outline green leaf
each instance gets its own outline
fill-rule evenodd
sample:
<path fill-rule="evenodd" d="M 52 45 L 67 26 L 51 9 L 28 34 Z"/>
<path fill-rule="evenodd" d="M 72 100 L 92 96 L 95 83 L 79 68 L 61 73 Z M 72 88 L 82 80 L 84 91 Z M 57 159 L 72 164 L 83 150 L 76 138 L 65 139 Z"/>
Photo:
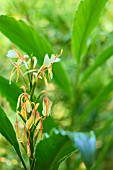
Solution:
<path fill-rule="evenodd" d="M 64 131 L 60 132 L 56 129 L 51 132 L 50 137 L 49 135 L 45 135 L 47 136 L 37 144 L 35 154 L 36 161 L 34 170 L 52 170 L 57 170 L 61 162 L 65 160 L 67 158 L 74 152 L 76 151 L 76 149 L 73 145 L 71 141 L 67 135 L 66 135 Z"/>
<path fill-rule="evenodd" d="M 10 85 L 8 80 L 1 76 L 0 77 L 0 94 L 7 99 L 10 104 L 11 107 L 15 112 L 16 108 L 17 101 L 19 94 L 20 96 L 21 90 L 15 83 L 13 83 Z"/>
<path fill-rule="evenodd" d="M 81 0 L 80 4 L 77 11 L 76 11 L 73 25 L 72 36 L 72 47 L 74 55 L 75 58 L 78 63 L 85 53 L 89 42 L 88 42 L 90 34 L 96 25 L 97 23 L 102 10 L 104 7 L 107 0 L 101 0 L 103 1 L 95 0 L 85 0 L 83 1 Z"/>
<path fill-rule="evenodd" d="M 43 120 L 43 132 L 49 133 L 51 130 L 51 129 L 55 128 L 59 128 L 58 127 L 56 123 L 52 117 L 50 116 L 48 116 L 44 122 Z"/>
<path fill-rule="evenodd" d="M 10 121 L 6 115 L 4 111 L 0 105 L 0 121 L 1 119 L 0 124 L 0 132 L 12 146 L 13 146 L 17 153 L 19 157 L 22 162 L 23 165 L 26 170 L 27 170 L 26 166 L 24 162 L 20 151 L 18 142 L 16 136 L 15 132 L 12 125 Z"/>
<path fill-rule="evenodd" d="M 36 161 L 34 170 L 57 170 L 61 162 L 68 158 L 73 153 L 77 150 L 77 148 L 79 149 L 82 155 L 84 161 L 88 168 L 92 165 L 94 159 L 95 147 L 96 140 L 95 136 L 93 132 L 88 133 L 70 132 L 66 132 L 62 130 L 59 131 L 55 129 L 53 129 L 50 134 L 51 135 L 46 134 L 45 138 L 38 143 L 36 147 L 35 156 Z"/>
<path fill-rule="evenodd" d="M 111 80 L 106 86 L 101 89 L 102 90 L 98 92 L 100 93 L 97 93 L 96 97 L 92 99 L 90 103 L 88 104 L 84 110 L 84 111 L 78 119 L 77 121 L 77 125 L 79 125 L 83 123 L 81 122 L 85 122 L 88 118 L 92 110 L 99 107 L 99 106 L 104 99 L 107 98 L 107 97 L 109 94 L 113 89 L 113 80 Z"/>
<path fill-rule="evenodd" d="M 29 55 L 33 54 L 33 55 L 37 57 L 38 59 L 39 64 L 42 65 L 44 58 L 45 54 L 47 54 L 51 55 L 53 52 L 52 48 L 51 47 L 44 37 L 42 36 L 35 30 L 31 27 L 26 24 L 26 23 L 22 21 L 18 21 L 15 19 L 14 18 L 2 15 L 1 17 L 0 15 L 0 31 L 15 44 L 18 46 Z M 61 63 L 55 63 L 53 67 L 54 76 L 57 83 L 63 90 L 66 94 L 71 97 L 72 95 L 72 90 L 70 82 L 64 69 Z"/>
<path fill-rule="evenodd" d="M 95 135 L 93 131 L 89 132 L 91 133 L 86 133 L 78 132 L 74 133 L 74 144 L 80 151 L 84 162 L 88 170 L 89 169 L 90 169 L 94 161 L 95 154 L 96 148 L 96 139 Z"/>
<path fill-rule="evenodd" d="M 112 56 L 113 52 L 113 46 L 111 46 L 109 47 L 100 54 L 96 59 L 93 65 L 85 71 L 81 80 L 81 82 L 82 82 L 86 81 L 91 74 L 100 66 L 108 59 Z"/>

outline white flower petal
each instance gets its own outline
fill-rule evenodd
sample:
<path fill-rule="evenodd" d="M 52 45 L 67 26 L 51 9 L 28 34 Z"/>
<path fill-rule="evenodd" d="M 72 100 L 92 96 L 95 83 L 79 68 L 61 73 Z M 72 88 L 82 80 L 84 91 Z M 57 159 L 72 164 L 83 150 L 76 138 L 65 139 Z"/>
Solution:
<path fill-rule="evenodd" d="M 24 64 L 27 70 L 28 70 L 28 63 L 26 62 L 24 62 Z"/>
<path fill-rule="evenodd" d="M 29 58 L 29 56 L 28 55 L 24 55 L 25 58 Z"/>
<path fill-rule="evenodd" d="M 46 54 L 44 59 L 44 63 L 43 63 L 45 67 L 50 67 L 51 63 L 50 59 L 49 58 L 48 54 Z"/>
<path fill-rule="evenodd" d="M 59 62 L 61 59 L 60 58 L 56 58 L 54 62 Z"/>
<path fill-rule="evenodd" d="M 18 65 L 21 65 L 22 64 L 22 60 L 20 59 L 18 59 L 17 62 Z"/>
<path fill-rule="evenodd" d="M 34 68 L 35 68 L 37 63 L 37 59 L 34 55 L 33 57 L 34 62 L 33 67 Z"/>
<path fill-rule="evenodd" d="M 51 80 L 53 77 L 53 73 L 51 73 L 50 78 Z"/>
<path fill-rule="evenodd" d="M 44 117 L 46 114 L 46 104 L 43 98 L 43 108 L 42 113 Z"/>
<path fill-rule="evenodd" d="M 7 54 L 6 55 L 7 57 L 12 58 L 16 58 L 18 55 L 15 50 L 9 50 Z"/>
<path fill-rule="evenodd" d="M 52 53 L 51 57 L 50 61 L 51 59 L 51 63 L 53 63 L 55 58 L 55 55 L 53 54 Z"/>

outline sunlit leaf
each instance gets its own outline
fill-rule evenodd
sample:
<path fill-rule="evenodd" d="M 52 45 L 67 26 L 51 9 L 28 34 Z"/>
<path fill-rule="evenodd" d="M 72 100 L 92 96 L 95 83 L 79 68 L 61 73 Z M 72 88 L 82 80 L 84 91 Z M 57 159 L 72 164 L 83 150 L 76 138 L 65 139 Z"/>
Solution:
<path fill-rule="evenodd" d="M 107 0 L 101 0 L 103 1 L 95 0 L 86 0 L 82 1 L 82 0 L 81 1 L 79 5 L 78 10 L 76 11 L 73 25 L 72 36 L 72 47 L 74 55 L 75 58 L 77 62 L 79 62 L 85 53 L 88 45 L 88 42 L 90 34 L 96 25 L 97 23 L 102 10 L 104 7 Z"/>

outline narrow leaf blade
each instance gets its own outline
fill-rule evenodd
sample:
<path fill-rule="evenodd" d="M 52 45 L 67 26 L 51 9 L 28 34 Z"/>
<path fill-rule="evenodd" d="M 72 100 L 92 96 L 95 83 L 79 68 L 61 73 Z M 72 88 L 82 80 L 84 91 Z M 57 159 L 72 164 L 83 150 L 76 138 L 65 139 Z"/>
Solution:
<path fill-rule="evenodd" d="M 111 46 L 109 47 L 100 54 L 96 59 L 93 65 L 86 70 L 83 75 L 81 81 L 82 82 L 86 81 L 93 72 L 100 66 L 104 63 L 107 61 L 105 60 L 107 60 L 112 56 L 113 52 L 113 46 Z"/>
<path fill-rule="evenodd" d="M 95 98 L 91 100 L 91 101 L 86 107 L 84 110 L 84 111 L 80 117 L 79 117 L 77 121 L 77 125 L 83 124 L 81 123 L 86 121 L 89 116 L 89 115 L 94 108 L 98 108 L 101 102 L 106 98 L 107 98 L 107 97 L 113 89 L 113 80 L 112 80 L 104 87 L 103 87 L 101 91 L 97 94 Z"/>
<path fill-rule="evenodd" d="M 72 48 L 74 55 L 75 58 L 78 63 L 85 53 L 87 48 L 88 43 L 88 39 L 90 35 L 90 34 L 96 25 L 97 23 L 102 10 L 104 7 L 107 0 L 100 1 L 98 0 L 83 0 L 85 1 L 81 1 L 77 11 L 76 10 L 75 17 L 73 26 L 72 35 Z"/>
<path fill-rule="evenodd" d="M 0 124 L 0 132 L 12 146 L 13 146 L 17 153 L 19 157 L 22 162 L 23 165 L 25 169 L 27 169 L 22 157 L 19 147 L 19 146 L 16 136 L 15 132 L 12 125 L 10 121 L 6 115 L 4 111 L 0 105 L 0 121 L 1 119 Z"/>

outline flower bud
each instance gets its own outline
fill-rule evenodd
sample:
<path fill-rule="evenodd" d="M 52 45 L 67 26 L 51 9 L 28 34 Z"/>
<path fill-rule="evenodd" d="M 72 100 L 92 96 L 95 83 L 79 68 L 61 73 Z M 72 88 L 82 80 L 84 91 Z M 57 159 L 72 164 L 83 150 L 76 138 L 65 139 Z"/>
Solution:
<path fill-rule="evenodd" d="M 20 137 L 19 128 L 19 123 L 17 117 L 16 118 L 15 127 L 17 139 L 18 138 Z"/>
<path fill-rule="evenodd" d="M 26 152 L 26 144 L 27 134 L 25 125 L 24 124 L 24 129 L 21 141 L 20 142 L 22 146 L 25 150 Z"/>
<path fill-rule="evenodd" d="M 32 110 L 31 104 L 28 98 L 25 103 L 25 108 L 28 113 L 30 113 Z"/>
<path fill-rule="evenodd" d="M 46 87 L 48 84 L 47 79 L 45 74 L 43 74 L 43 77 L 45 85 Z"/>
<path fill-rule="evenodd" d="M 37 110 L 40 104 L 41 103 L 37 103 L 34 108 L 35 112 Z"/>
<path fill-rule="evenodd" d="M 40 138 L 44 138 L 43 137 L 42 129 L 43 130 L 42 122 L 41 120 L 39 124 L 40 126 L 40 130 L 39 128 L 40 132 Z"/>
<path fill-rule="evenodd" d="M 36 114 L 35 125 L 37 125 L 37 124 L 42 118 L 40 115 L 40 114 L 37 110 Z"/>
<path fill-rule="evenodd" d="M 35 130 L 34 136 L 34 140 L 33 138 L 34 141 L 34 145 L 36 142 L 40 131 L 38 126 Z"/>
<path fill-rule="evenodd" d="M 37 58 L 33 56 L 33 57 L 28 60 L 28 66 L 29 70 L 31 70 L 35 68 L 37 63 Z"/>
<path fill-rule="evenodd" d="M 32 113 L 29 119 L 27 120 L 26 125 L 27 130 L 29 130 L 32 126 L 34 122 L 34 116 L 35 112 L 36 111 L 32 110 Z"/>
<path fill-rule="evenodd" d="M 26 121 L 27 119 L 27 115 L 26 111 L 22 108 L 20 112 L 17 113 Z"/>
<path fill-rule="evenodd" d="M 29 158 L 31 157 L 31 153 L 30 144 L 30 140 L 28 138 L 27 149 L 27 154 Z"/>
<path fill-rule="evenodd" d="M 48 70 L 48 78 L 51 79 L 53 78 L 52 68 L 52 64 Z"/>

